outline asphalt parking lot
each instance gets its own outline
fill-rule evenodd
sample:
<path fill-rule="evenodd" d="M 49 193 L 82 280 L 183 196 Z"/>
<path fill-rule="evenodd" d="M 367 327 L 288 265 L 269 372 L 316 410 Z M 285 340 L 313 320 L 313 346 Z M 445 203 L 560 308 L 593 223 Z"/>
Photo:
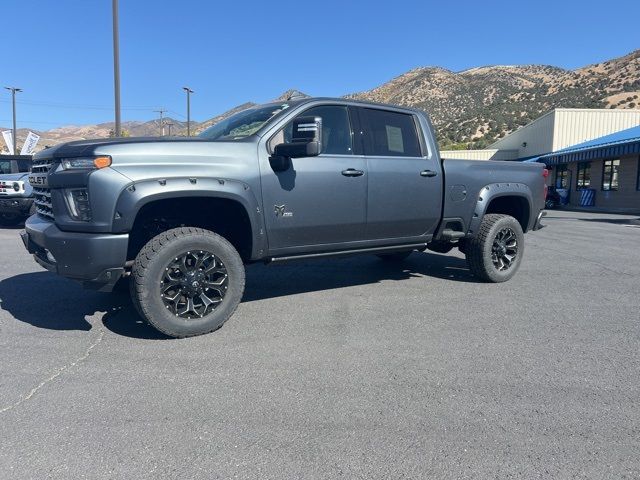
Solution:
<path fill-rule="evenodd" d="M 0 477 L 5 478 L 579 478 L 640 478 L 640 222 L 637 217 L 588 213 L 551 212 L 546 229 L 527 235 L 526 255 L 518 276 L 504 285 L 476 283 L 460 254 L 415 253 L 402 265 L 391 266 L 368 256 L 266 267 L 258 264 L 248 268 L 246 295 L 235 316 L 217 333 L 183 340 L 166 339 L 139 320 L 125 295 L 89 292 L 38 267 L 23 249 L 16 229 L 0 229 Z"/>

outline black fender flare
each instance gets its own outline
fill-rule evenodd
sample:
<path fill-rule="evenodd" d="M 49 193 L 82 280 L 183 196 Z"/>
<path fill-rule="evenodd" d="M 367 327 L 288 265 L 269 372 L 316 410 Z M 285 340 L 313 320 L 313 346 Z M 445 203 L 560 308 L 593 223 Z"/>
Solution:
<path fill-rule="evenodd" d="M 142 181 L 129 183 L 121 192 L 116 203 L 113 225 L 113 232 L 130 232 L 134 225 L 137 215 L 144 206 L 156 201 L 174 198 L 203 197 L 226 199 L 237 202 L 245 209 L 251 225 L 252 245 L 251 259 L 260 258 L 266 250 L 266 240 L 264 220 L 260 206 L 256 197 L 249 185 L 241 181 L 223 178 L 181 177 L 146 179 Z"/>
<path fill-rule="evenodd" d="M 475 237 L 479 230 L 480 224 L 491 201 L 499 197 L 509 196 L 513 196 L 525 198 L 529 207 L 529 216 L 528 225 L 522 230 L 526 232 L 529 228 L 532 220 L 533 198 L 532 192 L 528 185 L 521 183 L 495 183 L 486 185 L 479 191 L 477 200 L 467 233 L 467 237 Z"/>

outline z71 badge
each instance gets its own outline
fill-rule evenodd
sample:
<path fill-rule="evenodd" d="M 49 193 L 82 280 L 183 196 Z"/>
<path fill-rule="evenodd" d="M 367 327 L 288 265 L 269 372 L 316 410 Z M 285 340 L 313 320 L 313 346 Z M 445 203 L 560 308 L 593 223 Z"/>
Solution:
<path fill-rule="evenodd" d="M 274 211 L 276 216 L 287 217 L 292 217 L 294 213 L 285 211 L 286 205 L 284 204 L 282 205 L 274 205 Z"/>

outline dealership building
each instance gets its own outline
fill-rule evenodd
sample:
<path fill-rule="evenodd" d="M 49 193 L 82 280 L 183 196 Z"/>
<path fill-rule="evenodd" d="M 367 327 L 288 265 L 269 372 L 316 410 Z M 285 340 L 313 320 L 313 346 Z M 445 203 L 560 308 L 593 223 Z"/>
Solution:
<path fill-rule="evenodd" d="M 440 151 L 443 158 L 459 158 L 481 160 L 523 161 L 544 163 L 550 170 L 548 184 L 557 187 L 568 205 L 578 207 L 589 207 L 614 211 L 640 212 L 640 110 L 620 109 L 572 109 L 558 108 L 546 114 L 506 136 L 483 150 Z"/>

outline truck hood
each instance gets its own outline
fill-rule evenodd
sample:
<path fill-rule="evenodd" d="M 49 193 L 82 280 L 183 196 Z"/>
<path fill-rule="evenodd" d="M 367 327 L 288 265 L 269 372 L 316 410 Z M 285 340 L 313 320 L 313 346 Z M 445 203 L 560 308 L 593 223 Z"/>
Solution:
<path fill-rule="evenodd" d="M 59 158 L 89 156 L 98 154 L 97 150 L 113 146 L 139 144 L 159 144 L 163 145 L 174 144 L 194 144 L 208 142 L 208 140 L 195 137 L 129 137 L 125 138 L 94 139 L 69 142 L 52 147 L 39 152 L 34 156 L 34 160 L 38 160 L 48 158 Z"/>

